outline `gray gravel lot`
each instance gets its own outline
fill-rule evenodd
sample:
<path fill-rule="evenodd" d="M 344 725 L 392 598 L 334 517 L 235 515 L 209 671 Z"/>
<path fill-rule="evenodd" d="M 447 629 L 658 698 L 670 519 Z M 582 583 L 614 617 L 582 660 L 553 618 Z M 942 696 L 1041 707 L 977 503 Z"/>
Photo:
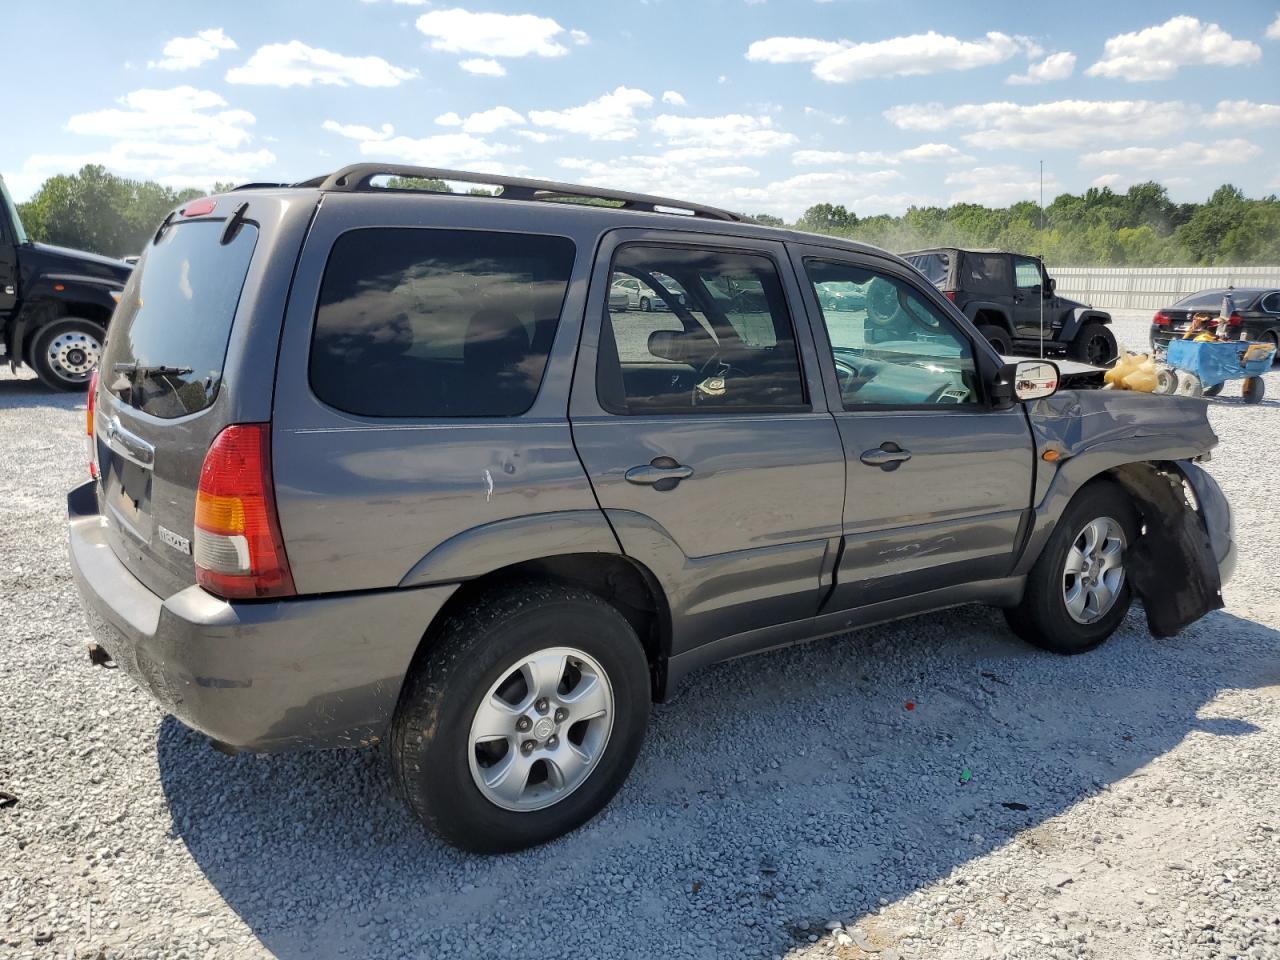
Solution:
<path fill-rule="evenodd" d="M 63 545 L 64 492 L 84 477 L 83 398 L 53 395 L 7 372 L 0 376 L 0 786 L 19 802 L 0 811 L 0 955 L 20 957 L 405 957 L 409 956 L 684 957 L 1280 957 L 1280 605 L 1272 589 L 1280 557 L 1280 475 L 1267 460 L 1280 446 L 1280 374 L 1266 377 L 1271 399 L 1246 408 L 1233 387 L 1210 405 L 1222 443 L 1211 466 L 1235 506 L 1242 561 L 1226 606 L 1171 641 L 1152 640 L 1138 611 L 1101 650 L 1066 660 L 1022 646 L 993 611 L 971 607 L 710 668 L 686 682 L 677 701 L 656 709 L 647 744 L 629 782 L 602 817 L 562 841 L 517 855 L 484 859 L 462 855 L 425 836 L 391 795 L 379 754 L 371 752 L 227 758 L 164 715 L 119 672 L 92 667 Z M 1145 344 L 1145 311 L 1119 322 L 1122 340 Z"/>

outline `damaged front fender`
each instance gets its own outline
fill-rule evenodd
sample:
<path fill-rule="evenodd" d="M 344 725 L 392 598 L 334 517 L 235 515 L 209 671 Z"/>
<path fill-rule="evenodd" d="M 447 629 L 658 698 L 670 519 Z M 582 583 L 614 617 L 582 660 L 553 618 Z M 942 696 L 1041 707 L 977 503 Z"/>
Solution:
<path fill-rule="evenodd" d="M 1164 464 L 1140 463 L 1126 465 L 1111 471 L 1111 476 L 1129 492 L 1143 517 L 1143 532 L 1129 552 L 1126 572 L 1134 591 L 1142 600 L 1151 633 L 1158 637 L 1172 637 L 1210 611 L 1224 607 L 1221 589 L 1224 576 L 1223 563 L 1234 559 L 1229 509 L 1213 478 L 1192 464 L 1184 462 Z M 1194 473 L 1194 483 L 1187 478 Z"/>
<path fill-rule="evenodd" d="M 1208 422 L 1206 403 L 1197 399 L 1104 390 L 1064 391 L 1028 406 L 1028 417 L 1042 455 L 1052 450 L 1052 458 L 1039 460 L 1034 493 L 1034 520 L 1015 573 L 1028 573 L 1070 500 L 1093 479 L 1104 476 L 1124 486 L 1142 515 L 1143 531 L 1126 565 L 1134 591 L 1142 599 L 1152 634 L 1170 637 L 1211 610 L 1222 607 L 1221 585 L 1234 567 L 1235 553 L 1229 505 L 1214 479 L 1190 460 L 1207 454 L 1218 441 Z"/>

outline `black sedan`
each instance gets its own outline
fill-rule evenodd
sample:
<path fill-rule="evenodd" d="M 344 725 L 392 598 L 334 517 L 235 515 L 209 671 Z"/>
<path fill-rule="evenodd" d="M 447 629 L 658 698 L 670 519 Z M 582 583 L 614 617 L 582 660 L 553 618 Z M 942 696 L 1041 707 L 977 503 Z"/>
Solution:
<path fill-rule="evenodd" d="M 1197 321 L 1209 332 L 1215 331 L 1220 323 L 1224 297 L 1230 294 L 1234 307 L 1227 317 L 1225 326 L 1228 338 L 1280 344 L 1280 288 L 1219 288 L 1194 293 L 1172 305 L 1157 311 L 1152 320 L 1150 338 L 1153 349 L 1166 347 L 1170 340 L 1183 337 Z"/>

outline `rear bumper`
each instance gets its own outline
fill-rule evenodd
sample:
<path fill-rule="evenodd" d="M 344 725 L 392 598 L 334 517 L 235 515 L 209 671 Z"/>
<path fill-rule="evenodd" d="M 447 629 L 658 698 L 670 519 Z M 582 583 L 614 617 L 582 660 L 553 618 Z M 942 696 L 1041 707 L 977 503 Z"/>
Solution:
<path fill-rule="evenodd" d="M 404 677 L 425 630 L 456 587 L 452 585 L 247 603 L 228 603 L 192 585 L 164 601 L 136 579 L 111 551 L 90 481 L 68 495 L 70 562 L 86 617 L 97 641 L 146 692 L 184 724 L 234 748 L 267 751 L 368 745 L 380 739 L 391 719 Z"/>

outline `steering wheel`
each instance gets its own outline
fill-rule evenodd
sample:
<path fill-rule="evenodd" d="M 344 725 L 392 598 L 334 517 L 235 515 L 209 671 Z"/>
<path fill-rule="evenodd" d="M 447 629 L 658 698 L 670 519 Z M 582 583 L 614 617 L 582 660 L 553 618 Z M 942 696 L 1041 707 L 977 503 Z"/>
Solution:
<path fill-rule="evenodd" d="M 897 288 L 889 281 L 876 277 L 869 282 L 865 295 L 865 306 L 867 319 L 875 326 L 888 326 L 894 321 L 900 311 Z"/>

